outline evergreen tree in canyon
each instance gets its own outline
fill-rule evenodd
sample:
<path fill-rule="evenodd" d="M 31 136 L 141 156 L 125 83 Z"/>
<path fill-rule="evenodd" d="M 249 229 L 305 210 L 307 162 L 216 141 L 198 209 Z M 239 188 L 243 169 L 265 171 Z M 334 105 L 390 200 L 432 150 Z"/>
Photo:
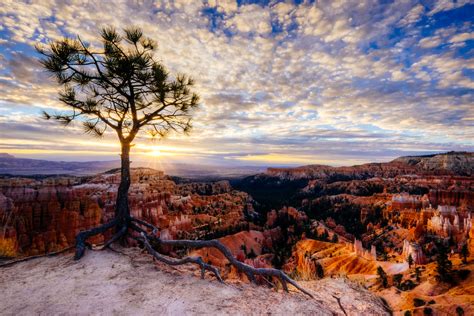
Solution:
<path fill-rule="evenodd" d="M 409 254 L 407 261 L 409 265 L 410 269 L 413 264 L 414 262 L 414 260 L 411 254 Z"/>
<path fill-rule="evenodd" d="M 130 165 L 130 150 L 136 137 L 143 131 L 154 137 L 162 137 L 172 132 L 185 134 L 190 131 L 192 112 L 199 104 L 199 95 L 192 91 L 194 83 L 193 78 L 180 74 L 173 77 L 155 56 L 157 43 L 144 35 L 141 29 L 133 27 L 125 28 L 122 33 L 111 27 L 102 28 L 96 45 L 87 44 L 80 38 L 66 38 L 37 47 L 37 51 L 42 55 L 40 62 L 47 71 L 54 76 L 62 90 L 59 94 L 59 100 L 70 110 L 57 113 L 44 113 L 44 119 L 53 119 L 66 126 L 75 121 L 81 122 L 85 133 L 100 137 L 109 130 L 116 134 L 121 146 L 121 180 L 117 191 L 115 218 L 101 226 L 80 232 L 76 238 L 76 260 L 80 259 L 85 253 L 88 238 L 105 232 L 110 229 L 116 229 L 113 237 L 104 244 L 104 248 L 109 247 L 113 242 L 121 240 L 129 233 L 135 233 L 143 245 L 156 259 L 171 265 L 193 263 L 200 266 L 203 278 L 206 270 L 212 272 L 218 280 L 222 281 L 217 268 L 205 262 L 199 257 L 172 258 L 159 253 L 155 248 L 164 245 L 194 248 L 213 247 L 218 249 L 237 269 L 246 274 L 251 281 L 256 281 L 255 275 L 275 277 L 281 281 L 285 290 L 288 282 L 305 293 L 312 296 L 281 271 L 276 269 L 257 269 L 236 260 L 228 249 L 217 240 L 198 241 L 192 240 L 163 240 L 159 238 L 159 228 L 138 218 L 131 217 L 128 196 L 128 192 L 131 184 Z"/>
<path fill-rule="evenodd" d="M 385 272 L 381 266 L 378 266 L 377 269 L 378 279 L 381 285 L 385 288 L 389 287 L 388 286 L 388 280 L 386 272 Z"/>
<path fill-rule="evenodd" d="M 421 271 L 421 267 L 416 267 L 415 269 L 415 273 L 416 281 L 419 282 L 421 281 L 421 275 L 422 275 Z"/>
<path fill-rule="evenodd" d="M 461 251 L 460 253 L 462 257 L 462 261 L 465 265 L 467 263 L 467 259 L 470 254 L 469 251 L 467 243 L 464 243 L 461 249 Z"/>
<path fill-rule="evenodd" d="M 437 278 L 439 281 L 446 282 L 452 282 L 452 262 L 449 260 L 448 255 L 448 248 L 441 242 L 440 241 L 437 245 L 438 254 L 436 258 L 437 267 L 436 265 Z"/>

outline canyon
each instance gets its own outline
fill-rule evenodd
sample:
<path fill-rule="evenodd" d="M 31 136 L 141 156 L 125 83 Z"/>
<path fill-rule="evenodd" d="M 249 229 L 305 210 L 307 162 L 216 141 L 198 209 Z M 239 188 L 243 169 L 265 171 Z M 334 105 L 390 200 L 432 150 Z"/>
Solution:
<path fill-rule="evenodd" d="M 266 172 L 249 176 L 210 181 L 197 181 L 168 176 L 162 171 L 146 168 L 132 168 L 132 185 L 129 193 L 132 216 L 146 220 L 160 228 L 159 236 L 163 239 L 218 239 L 228 247 L 237 259 L 255 267 L 279 267 L 309 288 L 320 282 L 345 282 L 365 288 L 384 299 L 395 314 L 454 314 L 459 307 L 467 314 L 473 313 L 474 285 L 474 215 L 474 153 L 450 153 L 417 157 L 401 157 L 387 163 L 374 163 L 349 167 L 336 167 L 315 165 L 292 168 L 268 168 Z M 119 175 L 118 170 L 113 170 L 89 176 L 4 176 L 0 178 L 0 256 L 7 258 L 45 254 L 73 246 L 77 232 L 106 222 L 113 218 Z M 226 259 L 214 249 L 204 248 L 188 252 L 218 267 L 226 282 L 249 282 L 245 276 L 229 266 Z M 440 247 L 446 247 L 452 267 L 453 284 L 446 284 L 435 280 Z M 187 250 L 169 248 L 159 250 L 171 256 L 183 256 Z M 112 232 L 91 239 L 92 248 L 98 247 Z M 380 286 L 379 267 L 387 274 L 388 287 Z M 272 280 L 257 278 L 257 284 L 272 285 Z M 126 240 L 129 246 L 141 246 L 133 237 Z M 466 259 L 462 255 L 464 247 L 468 250 Z"/>

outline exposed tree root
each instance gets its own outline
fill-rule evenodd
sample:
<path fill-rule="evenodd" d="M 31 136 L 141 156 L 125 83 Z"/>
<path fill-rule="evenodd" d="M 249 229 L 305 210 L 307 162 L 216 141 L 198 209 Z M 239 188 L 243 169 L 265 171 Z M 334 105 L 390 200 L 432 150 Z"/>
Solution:
<path fill-rule="evenodd" d="M 341 303 L 341 299 L 338 297 L 334 295 L 332 295 L 337 301 L 340 308 L 344 314 L 345 315 L 347 316 L 347 314 L 344 308 Z"/>
<path fill-rule="evenodd" d="M 278 278 L 280 281 L 284 290 L 288 291 L 287 282 L 305 294 L 313 298 L 313 295 L 298 285 L 294 280 L 289 277 L 281 270 L 270 268 L 255 268 L 237 260 L 234 257 L 228 248 L 223 245 L 220 241 L 216 240 L 162 240 L 154 236 L 148 236 L 147 237 L 162 245 L 175 246 L 179 246 L 196 249 L 203 248 L 216 248 L 225 256 L 230 263 L 240 271 L 246 274 L 249 279 L 253 282 L 256 282 L 255 275 L 274 277 Z"/>
<path fill-rule="evenodd" d="M 189 263 L 193 263 L 199 265 L 201 268 L 201 278 L 204 279 L 206 269 L 211 272 L 212 272 L 220 282 L 223 282 L 218 269 L 215 267 L 204 262 L 201 257 L 185 257 L 180 259 L 176 259 L 165 256 L 157 252 L 153 248 L 150 244 L 146 234 L 142 232 L 141 235 L 143 239 L 145 247 L 152 256 L 158 260 L 166 264 L 174 266 Z"/>
<path fill-rule="evenodd" d="M 201 278 L 204 278 L 206 270 L 214 274 L 219 281 L 223 282 L 218 269 L 210 264 L 205 263 L 201 257 L 186 257 L 179 259 L 172 258 L 161 254 L 154 249 L 151 243 L 164 246 L 173 246 L 184 247 L 193 249 L 208 248 L 215 248 L 221 252 L 232 265 L 245 274 L 251 282 L 256 282 L 255 276 L 270 277 L 274 277 L 278 279 L 282 285 L 283 289 L 288 292 L 288 283 L 292 285 L 298 290 L 312 298 L 314 298 L 312 294 L 304 289 L 282 271 L 277 269 L 269 268 L 256 268 L 239 261 L 234 257 L 229 249 L 218 240 L 163 240 L 154 235 L 160 230 L 155 226 L 145 221 L 131 217 L 124 221 L 120 221 L 115 219 L 108 223 L 86 231 L 80 232 L 76 237 L 76 247 L 75 260 L 79 260 L 84 254 L 87 243 L 86 242 L 87 238 L 104 232 L 122 223 L 121 227 L 110 240 L 104 243 L 102 249 L 108 248 L 111 244 L 127 234 L 128 229 L 132 229 L 140 234 L 140 238 L 134 238 L 143 242 L 147 251 L 156 259 L 166 264 L 174 266 L 190 263 L 199 265 L 201 269 Z M 152 234 L 149 233 L 138 225 L 146 227 L 148 229 L 152 230 Z"/>
<path fill-rule="evenodd" d="M 122 237 L 127 233 L 128 227 L 129 226 L 125 225 L 113 236 L 112 237 L 112 238 L 105 242 L 101 249 L 102 250 L 109 248 L 110 248 L 109 246 L 113 243 L 118 240 Z"/>
<path fill-rule="evenodd" d="M 114 219 L 114 220 L 100 226 L 93 228 L 89 230 L 79 232 L 76 237 L 76 250 L 74 260 L 78 260 L 84 255 L 87 244 L 86 241 L 88 238 L 102 233 L 108 230 L 109 229 L 113 228 L 119 223 L 118 219 Z"/>
<path fill-rule="evenodd" d="M 131 217 L 130 220 L 146 227 L 152 230 L 152 234 L 156 234 L 159 230 L 158 228 L 150 223 L 147 222 L 133 217 Z M 136 230 L 137 230 L 136 226 L 135 229 Z"/>
<path fill-rule="evenodd" d="M 131 225 L 131 228 L 140 232 L 145 241 L 151 240 L 160 245 L 171 246 L 178 246 L 195 249 L 204 248 L 216 248 L 226 257 L 228 261 L 240 271 L 245 273 L 248 277 L 250 281 L 255 282 L 255 275 L 274 277 L 278 278 L 280 281 L 284 290 L 288 292 L 288 283 L 292 285 L 305 294 L 313 298 L 313 295 L 298 285 L 294 280 L 289 277 L 281 270 L 270 268 L 256 268 L 239 261 L 235 258 L 227 247 L 217 240 L 163 240 L 152 235 L 147 234 L 144 230 L 135 225 Z M 146 222 L 147 226 L 155 231 L 159 230 L 156 227 Z M 130 221 L 142 224 L 134 218 Z"/>

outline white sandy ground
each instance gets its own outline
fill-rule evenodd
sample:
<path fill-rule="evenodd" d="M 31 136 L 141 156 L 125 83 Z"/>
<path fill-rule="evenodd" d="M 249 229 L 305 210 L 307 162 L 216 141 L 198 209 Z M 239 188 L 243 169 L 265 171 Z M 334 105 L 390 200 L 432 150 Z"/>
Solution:
<path fill-rule="evenodd" d="M 57 257 L 36 259 L 0 269 L 0 315 L 171 315 L 259 315 L 263 314 L 290 315 L 344 315 L 341 305 L 347 315 L 384 315 L 388 314 L 381 300 L 365 290 L 343 279 L 328 279 L 300 283 L 315 295 L 317 299 L 311 299 L 295 291 L 288 293 L 280 292 L 261 286 L 238 283 L 219 284 L 212 276 L 207 275 L 205 280 L 199 279 L 197 270 L 192 266 L 173 268 L 160 264 L 153 263 L 150 256 L 143 254 L 136 248 L 121 249 L 124 254 L 107 251 L 95 252 L 89 251 L 81 261 L 73 262 L 71 254 L 65 254 Z M 335 297 L 340 298 L 340 304 Z"/>

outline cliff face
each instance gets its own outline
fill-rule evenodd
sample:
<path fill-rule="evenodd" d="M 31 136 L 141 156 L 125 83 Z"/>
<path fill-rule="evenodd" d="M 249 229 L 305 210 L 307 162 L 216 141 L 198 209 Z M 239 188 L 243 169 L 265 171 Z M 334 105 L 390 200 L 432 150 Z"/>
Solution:
<path fill-rule="evenodd" d="M 74 244 L 76 234 L 82 230 L 88 229 L 109 221 L 114 217 L 114 212 L 117 188 L 120 180 L 119 173 L 113 172 L 86 178 L 66 177 L 39 180 L 19 178 L 0 179 L 0 238 L 15 250 L 3 255 L 31 255 L 55 251 Z M 248 208 L 249 198 L 247 194 L 233 191 L 226 181 L 209 184 L 192 184 L 178 185 L 164 176 L 162 172 L 149 169 L 133 169 L 132 174 L 132 185 L 129 192 L 129 198 L 132 215 L 147 220 L 161 228 L 163 234 L 169 238 L 202 236 L 211 232 L 217 234 L 221 231 L 237 231 L 245 225 L 244 212 Z M 101 243 L 105 236 L 100 235 L 91 239 L 91 243 Z"/>
<path fill-rule="evenodd" d="M 440 172 L 444 171 L 448 173 L 464 176 L 469 176 L 474 175 L 474 153 L 464 152 L 448 152 L 450 153 L 426 156 L 415 156 L 401 157 L 394 160 L 393 162 L 401 162 L 415 167 L 420 170 L 428 172 Z"/>
<path fill-rule="evenodd" d="M 392 163 L 372 163 L 348 167 L 335 167 L 320 165 L 312 165 L 293 168 L 268 168 L 266 174 L 270 176 L 278 177 L 282 179 L 292 180 L 299 179 L 323 179 L 331 182 L 341 180 L 347 180 L 356 179 L 362 180 L 374 177 L 383 177 L 387 178 L 394 177 L 401 174 L 415 174 L 418 168 L 402 163 L 394 162 Z"/>
<path fill-rule="evenodd" d="M 366 179 L 375 177 L 392 178 L 396 176 L 405 175 L 421 174 L 426 175 L 438 175 L 469 176 L 474 175 L 474 153 L 448 153 L 429 156 L 423 156 L 401 157 L 387 163 L 371 163 L 347 167 L 334 167 L 322 165 L 312 165 L 293 168 L 267 168 L 266 175 L 287 180 L 304 179 L 322 179 L 332 181 L 340 179 L 344 180 L 353 179 Z"/>
<path fill-rule="evenodd" d="M 457 206 L 461 208 L 466 209 L 474 205 L 474 190 L 471 188 L 464 189 L 458 188 L 452 188 L 454 189 L 440 190 L 430 190 L 429 195 L 429 199 L 432 205 L 452 205 Z"/>

